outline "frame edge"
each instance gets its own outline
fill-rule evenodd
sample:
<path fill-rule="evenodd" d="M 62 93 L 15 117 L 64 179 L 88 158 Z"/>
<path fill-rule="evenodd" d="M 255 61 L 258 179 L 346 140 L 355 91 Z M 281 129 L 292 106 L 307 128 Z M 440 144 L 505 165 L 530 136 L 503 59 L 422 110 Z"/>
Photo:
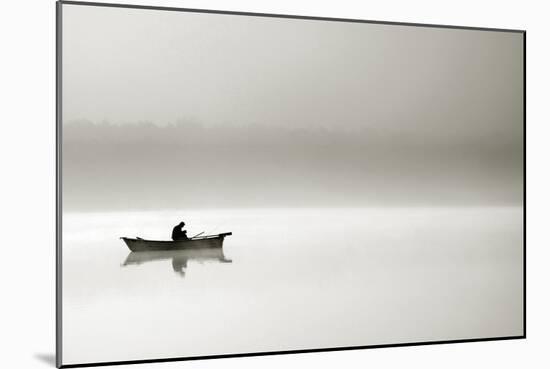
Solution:
<path fill-rule="evenodd" d="M 370 20 L 362 19 L 315 16 L 295 15 L 289 14 L 234 11 L 195 8 L 187 8 L 147 5 L 142 5 L 122 3 L 107 3 L 88 1 L 58 0 L 60 3 L 69 5 L 90 6 L 118 8 L 124 8 L 148 10 L 173 11 L 180 12 L 199 13 L 225 15 L 248 16 L 271 18 L 278 18 L 325 21 L 355 23 L 363 23 L 383 25 L 406 26 L 410 26 L 461 30 L 484 31 L 519 33 L 525 33 L 524 29 L 508 29 L 493 27 L 482 27 L 424 23 Z"/>
<path fill-rule="evenodd" d="M 55 363 L 58 368 L 62 367 L 62 248 L 61 244 L 62 238 L 62 214 L 61 199 L 62 195 L 61 188 L 61 152 L 62 138 L 61 134 L 62 102 L 62 9 L 62 1 L 56 1 L 56 49 L 55 86 L 56 100 L 55 117 L 56 137 L 55 141 L 56 151 L 55 157 L 56 163 L 55 167 L 56 175 L 56 208 L 55 212 L 56 220 L 56 315 L 56 346 Z"/>

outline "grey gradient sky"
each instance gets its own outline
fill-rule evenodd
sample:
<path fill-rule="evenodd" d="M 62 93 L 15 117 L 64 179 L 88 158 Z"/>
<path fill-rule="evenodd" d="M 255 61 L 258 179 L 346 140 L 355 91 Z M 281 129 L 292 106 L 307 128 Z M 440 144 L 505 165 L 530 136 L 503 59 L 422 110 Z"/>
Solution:
<path fill-rule="evenodd" d="M 259 198 L 268 186 L 274 197 L 302 199 L 313 196 L 307 203 L 328 199 L 333 188 L 352 193 L 342 203 L 373 201 L 409 201 L 415 184 L 426 190 L 419 202 L 459 201 L 520 202 L 522 189 L 523 102 L 523 34 L 517 33 L 334 22 L 63 5 L 63 118 L 66 129 L 64 165 L 68 198 L 90 197 L 89 172 L 110 167 L 97 175 L 123 176 L 112 181 L 137 197 L 149 197 L 127 179 L 126 169 L 142 154 L 139 165 L 166 169 L 155 175 L 163 177 L 176 166 L 207 177 L 208 169 L 240 166 L 239 177 L 224 172 L 229 183 L 234 179 L 242 192 L 233 203 L 246 203 L 245 198 Z M 205 137 L 224 144 L 225 149 L 215 148 L 212 157 L 202 154 L 200 166 L 189 159 L 188 150 L 203 153 L 212 141 L 200 140 Z M 289 186 L 276 197 L 277 186 L 259 181 L 257 173 L 272 173 L 276 165 L 279 181 Z M 308 180 L 298 175 L 306 170 L 324 186 L 306 189 Z M 195 196 L 217 198 L 205 183 Z M 297 129 L 316 140 L 295 141 Z M 177 193 L 164 184 L 147 183 L 154 189 Z M 242 159 L 252 152 L 258 153 L 256 162 Z M 187 175 L 172 177 L 177 184 L 189 180 Z M 151 155 L 143 154 L 143 139 L 147 141 Z M 99 198 L 117 197 L 106 189 Z M 450 183 L 458 183 L 450 193 L 443 190 Z M 152 122 L 153 128 L 135 124 L 143 121 Z M 124 148 L 126 157 L 120 158 L 117 149 Z M 193 145 L 184 138 L 196 135 Z M 174 131 L 158 133 L 154 127 Z M 277 160 L 264 157 L 271 151 Z M 345 185 L 334 178 L 348 178 Z M 151 198 L 143 206 L 154 207 Z M 387 186 L 394 189 L 382 196 Z M 84 120 L 94 124 L 75 124 Z"/>

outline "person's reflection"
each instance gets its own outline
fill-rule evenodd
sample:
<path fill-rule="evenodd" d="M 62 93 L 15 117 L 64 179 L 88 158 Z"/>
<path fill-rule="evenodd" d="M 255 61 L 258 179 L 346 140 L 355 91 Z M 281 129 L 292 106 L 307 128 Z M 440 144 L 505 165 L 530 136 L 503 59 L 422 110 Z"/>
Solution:
<path fill-rule="evenodd" d="M 232 261 L 226 258 L 222 248 L 214 248 L 210 249 L 185 250 L 163 251 L 130 252 L 121 266 L 123 267 L 131 265 L 139 265 L 150 262 L 171 259 L 171 262 L 173 271 L 182 277 L 185 277 L 190 259 L 191 260 L 201 263 L 205 262 L 226 263 L 231 263 Z"/>
<path fill-rule="evenodd" d="M 174 272 L 178 273 L 181 277 L 185 277 L 186 270 L 188 262 L 188 259 L 184 257 L 180 257 L 174 256 L 172 259 L 172 267 Z"/>

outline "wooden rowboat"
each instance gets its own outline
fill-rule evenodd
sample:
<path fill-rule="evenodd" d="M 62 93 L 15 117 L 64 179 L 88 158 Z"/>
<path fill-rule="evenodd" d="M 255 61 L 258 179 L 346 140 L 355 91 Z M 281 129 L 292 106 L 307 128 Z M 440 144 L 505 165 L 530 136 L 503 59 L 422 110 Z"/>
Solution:
<path fill-rule="evenodd" d="M 121 237 L 131 251 L 135 252 L 146 251 L 157 251 L 180 250 L 184 250 L 208 248 L 221 248 L 223 244 L 223 241 L 226 236 L 233 235 L 229 232 L 215 235 L 211 235 L 200 237 L 196 237 L 186 240 L 173 241 L 149 240 L 138 238 L 133 238 Z"/>

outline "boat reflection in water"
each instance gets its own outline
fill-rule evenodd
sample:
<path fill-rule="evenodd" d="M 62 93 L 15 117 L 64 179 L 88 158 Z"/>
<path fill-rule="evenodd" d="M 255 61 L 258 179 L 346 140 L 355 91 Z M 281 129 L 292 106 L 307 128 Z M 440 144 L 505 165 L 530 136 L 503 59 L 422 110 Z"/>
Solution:
<path fill-rule="evenodd" d="M 197 249 L 177 250 L 155 251 L 150 251 L 130 252 L 122 265 L 123 267 L 131 265 L 140 265 L 148 262 L 170 260 L 174 271 L 181 276 L 184 277 L 188 266 L 188 262 L 192 260 L 201 263 L 208 262 L 231 263 L 232 261 L 226 258 L 221 247 L 215 248 L 207 248 Z"/>

